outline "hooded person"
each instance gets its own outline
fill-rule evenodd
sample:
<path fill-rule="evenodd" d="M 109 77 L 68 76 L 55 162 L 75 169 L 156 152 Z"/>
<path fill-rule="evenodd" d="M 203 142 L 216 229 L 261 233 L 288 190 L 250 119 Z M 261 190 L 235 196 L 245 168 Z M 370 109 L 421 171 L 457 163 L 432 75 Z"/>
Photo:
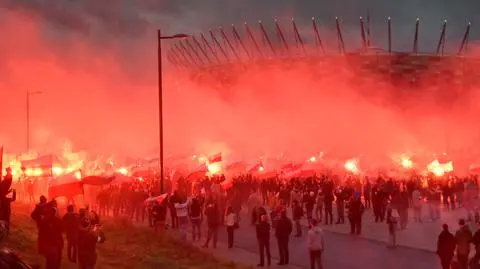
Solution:
<path fill-rule="evenodd" d="M 442 227 L 442 232 L 439 234 L 437 242 L 437 250 L 436 252 L 440 259 L 442 269 L 450 269 L 455 250 L 456 246 L 455 238 L 453 234 L 449 232 L 449 228 L 447 224 L 443 224 Z"/>
<path fill-rule="evenodd" d="M 6 197 L 6 196 L 9 192 L 11 188 L 13 180 L 12 169 L 9 167 L 7 167 L 6 170 L 6 174 L 0 184 L 0 198 Z"/>
<path fill-rule="evenodd" d="M 103 243 L 105 240 L 105 236 L 101 230 L 99 225 L 91 225 L 89 218 L 83 218 L 80 224 L 80 228 L 78 234 L 78 261 L 79 269 L 92 269 L 95 267 L 97 259 L 96 247 L 97 243 Z"/>
<path fill-rule="evenodd" d="M 39 253 L 44 256 L 46 265 L 45 266 L 46 269 L 61 269 L 62 252 L 64 244 L 62 233 L 62 223 L 61 219 L 57 215 L 57 209 L 51 206 L 46 205 L 44 209 L 43 217 L 38 221 L 38 226 L 39 230 L 38 235 L 38 241 Z"/>
<path fill-rule="evenodd" d="M 80 222 L 79 215 L 74 212 L 74 205 L 67 205 L 67 212 L 62 219 L 63 229 L 66 235 L 67 243 L 67 256 L 70 262 L 76 263 L 77 257 L 77 249 L 78 233 Z"/>

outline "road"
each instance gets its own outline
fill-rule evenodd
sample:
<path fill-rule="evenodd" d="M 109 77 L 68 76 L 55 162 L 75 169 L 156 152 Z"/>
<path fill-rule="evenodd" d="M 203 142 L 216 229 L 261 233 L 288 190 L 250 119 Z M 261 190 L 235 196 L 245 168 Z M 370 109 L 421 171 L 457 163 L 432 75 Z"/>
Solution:
<path fill-rule="evenodd" d="M 401 247 L 394 249 L 387 248 L 385 244 L 364 239 L 353 236 L 325 232 L 326 248 L 324 255 L 324 268 L 347 269 L 423 269 L 427 268 L 431 269 L 440 268 L 439 261 L 435 254 L 424 251 Z M 309 268 L 309 258 L 306 249 L 306 228 L 304 236 L 300 238 L 292 238 L 290 242 L 290 259 L 292 264 L 305 268 Z M 236 231 L 235 238 L 235 247 L 241 248 L 250 252 L 257 253 L 257 245 L 254 227 L 245 224 Z M 271 246 L 272 256 L 278 258 L 278 251 L 274 237 L 272 235 Z M 219 240 L 226 243 L 226 230 L 221 230 L 219 234 Z"/>

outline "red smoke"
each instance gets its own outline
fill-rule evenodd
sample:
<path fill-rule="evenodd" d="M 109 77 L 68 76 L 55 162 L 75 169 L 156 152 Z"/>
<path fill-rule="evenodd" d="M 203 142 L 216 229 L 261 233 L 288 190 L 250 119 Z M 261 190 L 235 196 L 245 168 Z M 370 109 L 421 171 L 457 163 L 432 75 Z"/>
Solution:
<path fill-rule="evenodd" d="M 229 89 L 214 82 L 201 86 L 176 73 L 167 64 L 165 72 L 165 116 L 166 150 L 169 155 L 196 152 L 211 154 L 222 150 L 234 158 L 250 158 L 263 154 L 276 155 L 283 152 L 292 159 L 305 159 L 321 150 L 347 158 L 361 156 L 373 160 L 380 160 L 392 154 L 407 153 L 432 154 L 464 148 L 473 149 L 478 143 L 480 129 L 477 124 L 480 108 L 475 87 L 469 92 L 444 86 L 441 92 L 432 91 L 431 86 L 439 83 L 432 78 L 437 68 L 430 68 L 419 89 L 392 88 L 374 69 L 360 76 L 365 86 L 361 86 L 353 74 L 360 64 L 359 60 L 347 62 L 342 58 L 336 58 L 313 73 L 309 64 L 297 65 L 293 68 L 275 66 L 265 69 L 253 69 L 236 77 L 234 85 Z M 42 90 L 42 94 L 31 97 L 31 115 L 33 148 L 45 151 L 54 151 L 61 147 L 61 141 L 66 138 L 79 150 L 125 156 L 141 156 L 154 153 L 158 145 L 156 49 L 155 33 L 141 35 L 140 39 L 122 43 L 112 41 L 93 44 L 85 40 L 85 31 L 81 34 L 55 31 L 41 18 L 18 12 L 8 12 L 0 30 L 3 37 L 0 42 L 1 65 L 0 98 L 2 102 L 0 120 L 3 124 L 0 140 L 9 151 L 21 152 L 25 149 L 26 90 Z M 455 61 L 447 63 L 453 69 L 460 68 L 462 62 Z M 461 92 L 455 96 L 444 93 L 449 90 Z M 331 35 L 323 35 L 328 40 L 337 40 Z M 95 29 L 85 29 L 87 34 Z"/>

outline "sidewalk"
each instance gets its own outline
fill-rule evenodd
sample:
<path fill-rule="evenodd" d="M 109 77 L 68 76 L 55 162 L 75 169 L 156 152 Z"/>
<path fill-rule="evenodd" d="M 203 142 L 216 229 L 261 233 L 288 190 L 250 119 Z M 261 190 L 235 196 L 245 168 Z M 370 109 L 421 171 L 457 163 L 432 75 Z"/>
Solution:
<path fill-rule="evenodd" d="M 239 248 L 228 249 L 226 244 L 219 241 L 217 244 L 217 248 L 202 248 L 200 243 L 194 243 L 189 240 L 189 242 L 198 247 L 201 251 L 209 253 L 217 259 L 231 261 L 229 262 L 240 264 L 257 268 L 256 264 L 257 265 L 259 261 L 259 255 Z M 295 269 L 302 269 L 302 267 L 292 265 L 284 266 L 277 266 L 278 260 L 272 257 L 272 264 L 269 268 Z M 192 238 L 189 236 L 190 240 Z"/>
<path fill-rule="evenodd" d="M 397 231 L 397 245 L 432 252 L 436 251 L 437 238 L 441 230 L 442 224 L 448 224 L 450 228 L 450 232 L 455 233 L 458 228 L 458 219 L 465 218 L 466 214 L 465 210 L 461 208 L 447 212 L 441 211 L 441 220 L 433 222 L 429 220 L 427 208 L 425 204 L 422 211 L 422 223 L 413 222 L 413 210 L 409 210 L 409 221 L 406 230 L 401 230 Z M 359 237 L 369 240 L 377 241 L 385 243 L 389 243 L 387 223 L 375 223 L 372 209 L 367 209 L 364 214 L 362 225 L 362 233 Z M 346 216 L 345 224 L 321 225 L 324 230 L 334 233 L 341 234 L 350 235 L 350 225 Z M 476 225 L 470 223 L 471 232 L 475 232 L 477 229 Z M 307 226 L 307 221 L 302 219 L 302 225 Z M 334 208 L 334 223 L 336 220 L 336 211 Z"/>

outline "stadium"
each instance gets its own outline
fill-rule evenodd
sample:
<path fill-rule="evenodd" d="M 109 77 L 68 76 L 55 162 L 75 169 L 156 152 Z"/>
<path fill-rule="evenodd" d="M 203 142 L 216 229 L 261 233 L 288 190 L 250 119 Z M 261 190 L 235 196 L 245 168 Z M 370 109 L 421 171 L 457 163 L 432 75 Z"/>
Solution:
<path fill-rule="evenodd" d="M 320 32 L 320 27 L 313 17 L 309 28 L 303 28 L 301 33 L 294 18 L 290 23 L 281 22 L 275 19 L 272 24 L 259 21 L 256 25 L 247 23 L 242 27 L 222 27 L 180 41 L 171 48 L 167 56 L 169 62 L 176 68 L 187 74 L 198 83 L 219 82 L 222 86 L 234 84 L 237 76 L 252 71 L 267 70 L 273 66 L 291 69 L 301 66 L 308 65 L 317 78 L 328 76 L 331 69 L 325 67 L 340 62 L 344 72 L 351 72 L 357 85 L 361 85 L 362 77 L 366 72 L 375 74 L 396 88 L 403 87 L 425 87 L 424 77 L 428 77 L 428 84 L 451 88 L 460 85 L 463 90 L 477 83 L 473 70 L 478 61 L 472 57 L 467 57 L 471 24 L 467 24 L 455 50 L 446 51 L 447 20 L 439 25 L 439 33 L 435 51 L 426 52 L 419 51 L 419 40 L 422 32 L 420 19 L 412 23 L 411 51 L 396 51 L 392 49 L 395 36 L 392 30 L 392 18 L 386 18 L 384 33 L 375 33 L 388 41 L 385 48 L 378 47 L 372 39 L 369 14 L 364 18 L 360 17 L 357 41 L 346 44 L 341 19 L 335 18 L 335 34 L 336 44 L 330 44 L 330 49 L 326 48 L 325 41 Z"/>

